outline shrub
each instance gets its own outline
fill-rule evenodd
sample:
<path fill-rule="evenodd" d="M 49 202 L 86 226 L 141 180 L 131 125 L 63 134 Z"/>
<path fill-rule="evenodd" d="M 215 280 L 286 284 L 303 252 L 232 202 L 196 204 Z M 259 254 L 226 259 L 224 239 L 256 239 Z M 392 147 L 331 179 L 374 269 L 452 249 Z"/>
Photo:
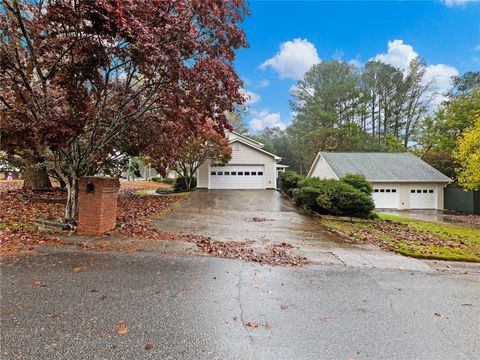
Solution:
<path fill-rule="evenodd" d="M 364 193 L 368 195 L 372 193 L 373 189 L 371 184 L 367 181 L 364 175 L 360 174 L 348 174 L 343 177 L 340 180 L 350 185 Z"/>
<path fill-rule="evenodd" d="M 303 179 L 305 178 L 292 170 L 287 170 L 281 174 L 281 188 L 282 192 L 290 196 L 292 196 L 292 190 L 298 187 L 298 182 Z"/>
<path fill-rule="evenodd" d="M 313 186 L 306 186 L 298 188 L 292 190 L 292 195 L 294 200 L 296 204 L 310 210 L 318 211 L 317 198 L 320 195 L 321 189 L 317 187 Z"/>
<path fill-rule="evenodd" d="M 197 184 L 196 177 L 192 177 L 191 187 L 189 188 L 187 188 L 186 182 L 184 178 L 183 177 L 179 177 L 175 179 L 175 182 L 173 188 L 175 192 L 185 191 L 190 190 L 196 187 Z"/>
<path fill-rule="evenodd" d="M 322 186 L 318 187 L 319 191 L 317 198 L 317 211 L 322 214 L 366 218 L 370 217 L 371 212 L 374 208 L 374 203 L 372 197 L 348 184 L 341 181 L 331 180 L 325 182 Z"/>
<path fill-rule="evenodd" d="M 165 184 L 172 185 L 175 183 L 176 179 L 174 178 L 168 178 L 154 177 L 150 180 L 152 181 Z"/>

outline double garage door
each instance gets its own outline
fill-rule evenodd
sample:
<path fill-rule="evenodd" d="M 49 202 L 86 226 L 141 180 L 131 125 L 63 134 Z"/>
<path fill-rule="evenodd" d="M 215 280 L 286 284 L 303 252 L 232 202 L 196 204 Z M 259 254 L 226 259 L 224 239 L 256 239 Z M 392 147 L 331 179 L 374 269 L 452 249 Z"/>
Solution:
<path fill-rule="evenodd" d="M 229 165 L 218 167 L 211 166 L 209 173 L 209 189 L 265 189 L 264 172 L 264 165 Z"/>
<path fill-rule="evenodd" d="M 435 185 L 417 185 L 413 184 L 402 191 L 409 191 L 409 194 L 404 194 L 402 198 L 403 200 L 407 195 L 409 199 L 409 209 L 437 209 L 437 191 Z M 373 198 L 376 208 L 385 209 L 397 209 L 401 208 L 400 203 L 400 188 L 398 184 L 379 184 L 374 185 Z"/>

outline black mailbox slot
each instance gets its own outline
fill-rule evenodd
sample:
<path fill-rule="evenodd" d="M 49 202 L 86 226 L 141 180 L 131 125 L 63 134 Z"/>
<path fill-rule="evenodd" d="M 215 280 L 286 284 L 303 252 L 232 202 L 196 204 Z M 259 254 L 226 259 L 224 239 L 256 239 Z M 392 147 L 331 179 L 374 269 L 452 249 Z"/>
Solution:
<path fill-rule="evenodd" d="M 92 183 L 87 183 L 86 188 L 86 192 L 89 193 L 93 193 L 95 189 L 95 185 Z"/>

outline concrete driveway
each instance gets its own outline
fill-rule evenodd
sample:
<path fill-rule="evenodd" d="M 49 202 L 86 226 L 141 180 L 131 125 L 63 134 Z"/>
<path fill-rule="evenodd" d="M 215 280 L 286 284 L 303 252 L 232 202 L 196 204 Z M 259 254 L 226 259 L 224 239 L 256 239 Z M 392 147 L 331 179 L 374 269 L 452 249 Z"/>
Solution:
<path fill-rule="evenodd" d="M 360 267 L 381 268 L 396 268 L 416 270 L 430 270 L 429 266 L 425 262 L 380 250 L 378 248 L 348 244 L 342 239 L 328 231 L 325 226 L 316 219 L 302 212 L 288 199 L 276 191 L 270 190 L 196 190 L 173 211 L 160 218 L 153 223 L 154 227 L 164 230 L 176 232 L 188 232 L 198 235 L 209 236 L 218 240 L 228 240 L 233 241 L 252 240 L 263 246 L 271 242 L 286 242 L 295 246 L 298 254 L 306 257 L 314 263 L 344 265 Z"/>

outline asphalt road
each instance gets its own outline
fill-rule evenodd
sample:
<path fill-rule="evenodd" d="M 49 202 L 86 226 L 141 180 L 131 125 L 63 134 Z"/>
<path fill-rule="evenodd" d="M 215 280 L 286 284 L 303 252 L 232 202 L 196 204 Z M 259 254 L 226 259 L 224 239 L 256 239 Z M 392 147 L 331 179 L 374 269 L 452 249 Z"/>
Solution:
<path fill-rule="evenodd" d="M 342 265 L 311 265 L 301 268 L 268 267 L 240 261 L 194 255 L 179 256 L 135 253 L 128 254 L 70 250 L 47 250 L 46 253 L 16 258 L 5 258 L 1 267 L 1 359 L 344 359 L 480 359 L 480 279 L 477 273 L 421 271 L 353 267 Z M 147 343 L 154 344 L 152 349 L 144 350 Z"/>

